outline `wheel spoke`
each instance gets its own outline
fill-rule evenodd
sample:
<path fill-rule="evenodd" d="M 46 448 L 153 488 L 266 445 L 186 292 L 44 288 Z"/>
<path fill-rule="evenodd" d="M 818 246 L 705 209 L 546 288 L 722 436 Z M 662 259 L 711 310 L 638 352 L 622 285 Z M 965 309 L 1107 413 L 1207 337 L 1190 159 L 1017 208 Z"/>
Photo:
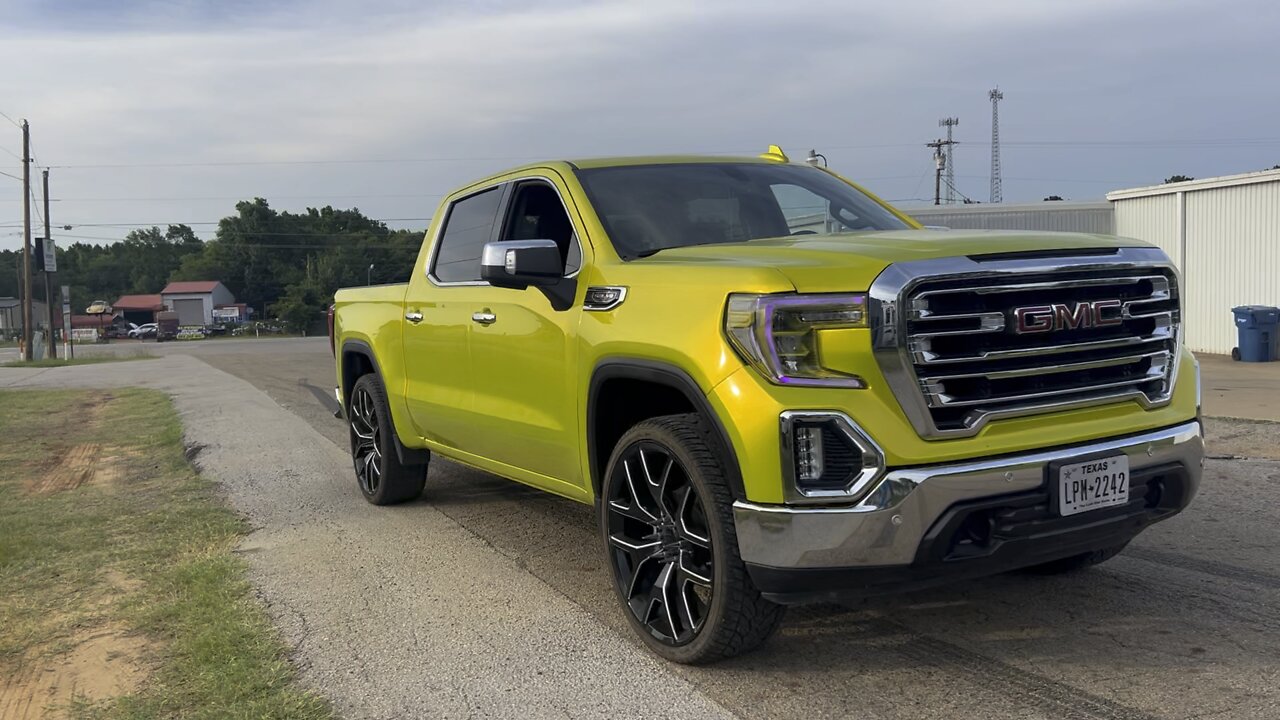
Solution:
<path fill-rule="evenodd" d="M 633 571 L 627 585 L 626 594 L 626 598 L 630 600 L 635 597 L 637 587 L 638 587 L 642 578 L 641 573 L 646 570 L 646 567 L 653 564 L 657 556 L 655 555 L 649 555 L 633 563 Z"/>
<path fill-rule="evenodd" d="M 659 468 L 650 468 L 648 456 L 642 448 L 638 453 L 644 472 L 646 483 L 655 504 L 660 514 L 668 517 L 672 511 L 667 507 L 666 496 L 667 484 L 674 462 L 673 458 L 663 453 L 661 457 L 664 461 Z"/>
<path fill-rule="evenodd" d="M 709 589 L 712 585 L 712 578 L 703 574 L 702 571 L 690 569 L 685 561 L 686 554 L 682 552 L 678 565 L 678 573 L 682 582 L 685 581 Z"/>
<path fill-rule="evenodd" d="M 666 621 L 669 637 L 675 639 L 679 634 L 673 614 L 673 609 L 671 600 L 672 578 L 674 567 L 673 563 L 666 563 L 662 568 L 650 591 L 651 607 L 655 603 L 661 606 L 661 618 Z"/>
<path fill-rule="evenodd" d="M 698 620 L 694 614 L 693 607 L 690 603 L 690 598 L 691 590 L 688 586 L 688 582 L 680 582 L 677 589 L 677 593 L 679 600 L 677 607 L 681 622 L 687 631 L 691 631 L 696 629 L 698 625 Z"/>
<path fill-rule="evenodd" d="M 652 524 L 658 523 L 659 519 L 648 510 L 639 499 L 640 497 L 635 486 L 635 481 L 629 460 L 625 460 L 622 463 L 626 483 L 626 487 L 630 495 L 631 507 L 636 509 L 645 516 L 643 521 Z"/>
<path fill-rule="evenodd" d="M 678 510 L 676 520 L 677 534 L 683 539 L 705 550 L 710 550 L 710 538 L 690 529 L 688 521 L 689 515 L 693 508 L 689 500 L 693 498 L 696 505 L 696 498 L 692 486 L 686 486 L 682 492 L 678 504 Z"/>

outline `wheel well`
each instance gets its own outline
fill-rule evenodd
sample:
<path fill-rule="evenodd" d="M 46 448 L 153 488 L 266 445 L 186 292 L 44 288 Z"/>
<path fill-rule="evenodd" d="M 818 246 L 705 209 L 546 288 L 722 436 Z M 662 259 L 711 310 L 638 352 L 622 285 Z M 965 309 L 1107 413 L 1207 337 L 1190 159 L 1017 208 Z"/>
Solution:
<path fill-rule="evenodd" d="M 630 378 L 612 378 L 600 384 L 593 399 L 594 415 L 592 433 L 593 449 L 592 458 L 593 466 L 592 481 L 597 494 L 610 457 L 618 441 L 626 431 L 643 420 L 671 414 L 694 413 L 699 411 L 680 389 L 659 382 Z"/>
<path fill-rule="evenodd" d="M 376 372 L 373 362 L 364 352 L 357 350 L 344 350 L 342 356 L 342 396 L 344 404 L 348 402 L 350 392 L 355 383 L 361 376 Z"/>

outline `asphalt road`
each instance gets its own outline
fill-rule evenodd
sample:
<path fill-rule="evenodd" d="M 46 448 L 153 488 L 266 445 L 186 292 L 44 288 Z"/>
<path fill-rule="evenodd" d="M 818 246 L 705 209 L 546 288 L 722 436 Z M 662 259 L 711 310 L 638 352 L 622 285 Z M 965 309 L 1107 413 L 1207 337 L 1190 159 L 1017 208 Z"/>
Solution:
<path fill-rule="evenodd" d="M 332 361 L 325 339 L 148 345 L 160 354 L 189 354 L 254 386 L 287 411 L 270 432 L 257 429 L 274 410 L 242 382 L 232 391 L 203 390 L 179 404 L 185 422 L 234 437 L 263 431 L 256 443 L 244 438 L 201 453 L 201 468 L 229 486 L 237 507 L 266 506 L 250 514 L 258 528 L 246 546 L 263 596 L 295 648 L 305 681 L 330 694 L 349 717 L 504 715 L 516 707 L 525 715 L 595 716 L 631 705 L 634 715 L 699 717 L 726 712 L 745 718 L 1279 718 L 1280 708 L 1280 424 L 1218 420 L 1209 422 L 1210 454 L 1201 494 L 1187 512 L 1147 531 L 1116 559 L 1085 573 L 1067 577 L 1003 576 L 848 606 L 822 606 L 791 611 L 781 631 L 759 652 L 705 669 L 655 664 L 633 639 L 609 589 L 591 510 L 445 461 L 434 461 L 422 501 L 386 510 L 364 505 L 344 460 L 346 430 L 331 414 Z M 196 377 L 203 365 L 175 358 L 139 363 L 76 368 L 79 383 L 120 383 L 126 367 L 177 365 Z M 146 382 L 181 384 L 180 373 L 157 367 Z M 224 374 L 210 371 L 186 389 L 217 384 Z M 236 397 L 261 409 L 257 419 L 235 406 Z M 273 447 L 285 431 L 292 447 Z M 285 464 L 263 476 L 262 465 Z M 65 382 L 45 374 L 40 382 Z"/>

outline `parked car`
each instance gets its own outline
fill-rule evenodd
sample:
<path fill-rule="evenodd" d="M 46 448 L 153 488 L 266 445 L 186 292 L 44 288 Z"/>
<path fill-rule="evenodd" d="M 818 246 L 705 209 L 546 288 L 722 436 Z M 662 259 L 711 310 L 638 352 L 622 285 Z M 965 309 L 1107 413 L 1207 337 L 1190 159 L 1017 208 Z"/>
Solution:
<path fill-rule="evenodd" d="M 1199 486 L 1203 453 L 1198 362 L 1180 343 L 1179 273 L 1159 247 L 1112 236 L 1033 232 L 933 231 L 826 168 L 791 163 L 778 148 L 758 158 L 665 158 L 552 162 L 517 168 L 466 186 L 441 201 L 407 284 L 341 289 L 335 296 L 332 325 L 338 401 L 347 421 L 356 480 L 365 500 L 381 506 L 419 497 L 433 453 L 595 507 L 603 554 L 620 609 L 643 643 L 668 660 L 698 664 L 759 646 L 778 626 L 785 605 L 838 600 L 1033 567 L 1042 573 L 1063 573 L 1108 560 L 1147 527 L 1187 508 Z"/>
<path fill-rule="evenodd" d="M 128 336 L 135 339 L 144 339 L 155 338 L 157 333 L 157 324 L 153 322 L 140 325 L 136 325 L 129 331 Z"/>

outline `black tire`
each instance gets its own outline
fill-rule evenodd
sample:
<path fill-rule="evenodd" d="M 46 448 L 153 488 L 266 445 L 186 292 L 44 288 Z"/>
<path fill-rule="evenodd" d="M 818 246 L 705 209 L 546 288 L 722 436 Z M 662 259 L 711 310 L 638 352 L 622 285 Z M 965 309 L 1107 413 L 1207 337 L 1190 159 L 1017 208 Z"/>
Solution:
<path fill-rule="evenodd" d="M 407 465 L 401 462 L 395 448 L 395 433 L 384 388 L 377 374 L 366 374 L 358 379 L 350 391 L 346 410 L 353 463 L 359 488 L 366 500 L 375 505 L 390 505 L 414 499 L 421 496 L 428 468 L 428 463 Z"/>
<path fill-rule="evenodd" d="M 1099 550 L 1069 557 L 1026 568 L 1022 572 L 1038 575 L 1051 575 L 1066 574 L 1080 571 L 1104 562 L 1119 554 L 1127 546 L 1127 542 Z"/>
<path fill-rule="evenodd" d="M 702 664 L 748 652 L 761 644 L 777 629 L 786 609 L 763 598 L 753 584 L 740 557 L 732 513 L 733 498 L 724 475 L 725 462 L 719 444 L 696 414 L 662 416 L 638 423 L 621 437 L 609 459 L 599 503 L 599 519 L 609 568 L 625 617 L 646 645 L 665 659 L 686 664 Z"/>

